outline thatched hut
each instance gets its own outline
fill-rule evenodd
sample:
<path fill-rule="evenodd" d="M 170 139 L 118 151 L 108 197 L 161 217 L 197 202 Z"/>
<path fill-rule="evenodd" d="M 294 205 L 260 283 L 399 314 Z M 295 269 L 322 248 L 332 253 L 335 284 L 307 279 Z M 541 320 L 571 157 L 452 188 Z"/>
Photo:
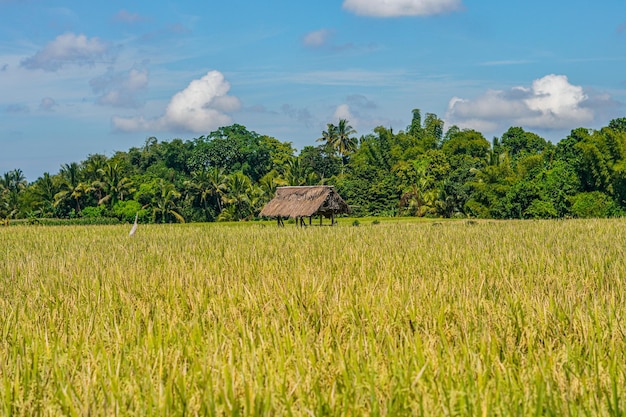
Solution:
<path fill-rule="evenodd" d="M 304 218 L 308 217 L 311 225 L 313 216 L 319 216 L 321 226 L 323 217 L 331 219 L 331 224 L 335 225 L 335 217 L 337 214 L 350 213 L 350 209 L 346 202 L 342 199 L 332 186 L 288 186 L 277 188 L 275 197 L 264 207 L 260 213 L 260 217 L 272 217 L 277 218 L 278 225 L 283 225 L 282 219 L 287 218 L 294 218 L 297 224 L 304 225 Z"/>

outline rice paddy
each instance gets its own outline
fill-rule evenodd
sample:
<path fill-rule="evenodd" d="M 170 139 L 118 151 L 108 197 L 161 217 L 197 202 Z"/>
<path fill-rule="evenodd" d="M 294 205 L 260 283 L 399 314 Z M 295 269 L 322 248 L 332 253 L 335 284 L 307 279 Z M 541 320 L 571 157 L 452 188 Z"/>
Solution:
<path fill-rule="evenodd" d="M 129 226 L 20 226 L 0 228 L 0 414 L 10 416 L 94 416 L 297 415 L 623 415 L 625 410 L 626 364 L 626 273 L 625 260 L 626 220 L 609 220 L 442 222 L 384 222 L 351 227 L 346 219 L 337 227 L 282 228 L 260 223 L 236 224 L 140 225 L 134 237 L 128 237 Z"/>

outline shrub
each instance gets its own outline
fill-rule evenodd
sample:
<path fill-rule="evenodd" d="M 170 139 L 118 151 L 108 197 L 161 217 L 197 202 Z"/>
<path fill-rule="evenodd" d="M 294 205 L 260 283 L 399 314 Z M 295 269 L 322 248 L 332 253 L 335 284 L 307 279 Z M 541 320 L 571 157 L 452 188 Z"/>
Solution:
<path fill-rule="evenodd" d="M 126 201 L 120 201 L 116 202 L 112 209 L 112 213 L 119 219 L 123 222 L 127 222 L 131 223 L 134 222 L 135 217 L 138 212 L 140 217 L 145 221 L 149 220 L 147 211 L 142 209 L 142 207 L 140 203 L 134 200 L 128 200 Z"/>
<path fill-rule="evenodd" d="M 531 203 L 528 208 L 524 212 L 525 218 L 536 219 L 554 218 L 558 217 L 557 211 L 551 201 L 535 199 Z"/>
<path fill-rule="evenodd" d="M 99 205 L 97 206 L 93 206 L 85 207 L 81 212 L 82 217 L 87 218 L 95 218 L 104 217 L 106 212 L 106 207 L 103 205 Z"/>
<path fill-rule="evenodd" d="M 574 217 L 583 218 L 591 218 L 614 217 L 619 216 L 623 214 L 614 201 L 607 195 L 598 191 L 592 192 L 580 193 L 572 197 L 572 203 L 571 212 Z"/>

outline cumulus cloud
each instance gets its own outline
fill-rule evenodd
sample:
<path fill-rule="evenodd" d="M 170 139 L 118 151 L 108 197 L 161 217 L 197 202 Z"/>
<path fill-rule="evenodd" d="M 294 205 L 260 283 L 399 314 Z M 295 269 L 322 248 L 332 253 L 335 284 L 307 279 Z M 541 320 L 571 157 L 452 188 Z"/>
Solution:
<path fill-rule="evenodd" d="M 441 14 L 452 12 L 462 9 L 462 4 L 461 0 L 344 0 L 343 4 L 343 8 L 358 15 L 387 18 L 388 17 L 415 16 L 425 16 Z"/>
<path fill-rule="evenodd" d="M 608 95 L 595 95 L 591 96 L 580 86 L 572 85 L 565 75 L 550 74 L 533 81 L 530 87 L 515 87 L 507 91 L 503 90 L 490 90 L 478 98 L 472 99 L 466 99 L 454 97 L 450 100 L 446 117 L 449 123 L 456 124 L 461 127 L 470 128 L 483 131 L 493 131 L 497 128 L 509 125 L 519 125 L 524 127 L 551 130 L 578 127 L 594 121 L 596 115 L 594 109 L 604 107 L 610 107 L 615 104 Z"/>
<path fill-rule="evenodd" d="M 231 118 L 227 113 L 240 109 L 240 100 L 236 97 L 227 95 L 230 85 L 225 79 L 222 73 L 215 71 L 210 71 L 203 77 L 197 80 L 193 80 L 185 89 L 179 92 L 172 97 L 163 115 L 155 119 L 147 119 L 143 117 L 114 117 L 112 121 L 114 129 L 118 131 L 187 131 L 197 133 L 203 133 L 231 123 Z"/>
<path fill-rule="evenodd" d="M 358 122 L 356 118 L 353 114 L 350 109 L 350 106 L 347 104 L 342 104 L 336 107 L 333 117 L 335 120 L 345 119 L 349 121 L 354 124 L 358 124 Z"/>
<path fill-rule="evenodd" d="M 362 131 L 366 131 L 380 125 L 390 125 L 391 121 L 390 120 L 372 116 L 367 110 L 376 108 L 375 104 L 367 99 L 365 96 L 353 95 L 348 97 L 347 103 L 340 104 L 335 109 L 332 118 L 336 123 L 341 119 L 346 119 L 353 128 Z"/>
<path fill-rule="evenodd" d="M 134 68 L 125 72 L 117 72 L 111 71 L 90 81 L 91 86 L 95 93 L 101 94 L 96 103 L 115 107 L 138 107 L 137 94 L 145 90 L 147 87 L 149 79 L 147 70 Z"/>
<path fill-rule="evenodd" d="M 313 47 L 313 48 L 325 46 L 332 35 L 333 31 L 326 29 L 321 29 L 319 30 L 307 33 L 303 38 L 303 44 L 308 47 Z"/>
<path fill-rule="evenodd" d="M 23 60 L 20 65 L 28 69 L 42 69 L 48 71 L 55 71 L 67 65 L 92 65 L 96 63 L 105 61 L 110 50 L 109 45 L 97 38 L 87 38 L 84 34 L 78 35 L 71 33 L 68 33 L 58 36 L 55 40 L 49 43 L 42 49 L 32 56 Z"/>

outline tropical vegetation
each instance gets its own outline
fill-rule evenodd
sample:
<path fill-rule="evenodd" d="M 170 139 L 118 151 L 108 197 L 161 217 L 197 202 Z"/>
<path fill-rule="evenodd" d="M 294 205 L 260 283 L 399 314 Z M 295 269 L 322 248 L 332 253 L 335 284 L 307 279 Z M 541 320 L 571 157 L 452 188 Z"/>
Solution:
<path fill-rule="evenodd" d="M 315 143 L 296 151 L 291 143 L 251 131 L 237 124 L 220 128 L 207 135 L 188 140 L 159 141 L 156 137 L 147 138 L 144 145 L 110 155 L 89 154 L 84 161 L 64 163 L 56 174 L 46 173 L 28 184 L 20 168 L 5 173 L 0 179 L 0 219 L 7 223 L 14 219 L 67 218 L 114 218 L 123 222 L 132 221 L 138 212 L 142 222 L 194 222 L 253 219 L 279 186 L 327 184 L 335 186 L 357 216 L 399 216 L 513 219 L 621 216 L 626 209 L 626 118 L 615 119 L 600 129 L 577 128 L 556 144 L 520 127 L 512 127 L 490 142 L 478 131 L 453 126 L 444 131 L 444 122 L 431 112 L 422 119 L 421 111 L 415 108 L 410 126 L 397 132 L 381 126 L 360 137 L 345 118 L 329 124 Z"/>

